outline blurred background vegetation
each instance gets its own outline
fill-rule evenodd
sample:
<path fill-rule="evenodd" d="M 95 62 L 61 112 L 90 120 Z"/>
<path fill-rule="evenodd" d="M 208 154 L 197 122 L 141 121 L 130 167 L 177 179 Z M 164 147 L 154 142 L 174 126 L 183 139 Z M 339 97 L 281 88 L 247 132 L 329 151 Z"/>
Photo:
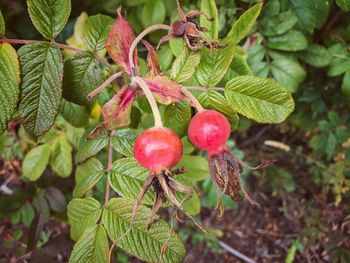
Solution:
<path fill-rule="evenodd" d="M 225 198 L 226 210 L 224 218 L 212 218 L 210 214 L 216 203 L 216 195 L 209 179 L 200 182 L 197 188 L 201 201 L 201 220 L 218 239 L 209 239 L 190 225 L 179 232 L 183 239 L 187 241 L 188 255 L 185 262 L 239 262 L 219 241 L 223 242 L 258 262 L 350 262 L 350 55 L 350 1 L 314 0 L 267 0 L 262 13 L 250 35 L 243 43 L 245 48 L 244 61 L 255 75 L 275 78 L 292 91 L 296 102 L 295 111 L 287 121 L 279 125 L 258 125 L 246 119 L 241 119 L 239 130 L 232 135 L 231 147 L 236 155 L 253 163 L 263 159 L 277 159 L 275 165 L 263 171 L 243 174 L 243 180 L 261 207 L 254 207 L 245 203 L 235 203 Z M 61 255 L 62 262 L 71 252 L 64 247 L 59 234 L 68 233 L 65 215 L 65 200 L 70 200 L 74 178 L 56 179 L 48 176 L 40 181 L 41 186 L 54 184 L 55 188 L 43 187 L 42 193 L 34 193 L 33 186 L 25 183 L 14 176 L 23 158 L 21 143 L 7 134 L 0 137 L 0 148 L 1 152 L 0 171 L 1 197 L 14 186 L 23 189 L 21 197 L 15 200 L 0 197 L 0 257 L 5 263 L 11 257 L 25 254 L 28 238 L 33 234 L 31 228 L 37 207 L 47 211 L 48 222 L 40 233 L 34 233 L 40 236 L 39 247 L 55 243 L 54 254 Z M 137 34 L 154 23 L 169 23 L 177 14 L 175 0 L 73 0 L 70 21 L 57 41 L 63 43 L 72 36 L 76 20 L 84 11 L 89 15 L 101 13 L 115 17 L 116 7 L 123 5 L 123 12 Z M 0 6 L 7 24 L 7 38 L 40 39 L 29 18 L 24 0 L 0 0 Z M 246 0 L 216 0 L 220 16 L 219 23 L 220 36 L 225 36 L 238 16 L 257 1 Z M 183 1 L 184 10 L 199 9 L 198 1 Z M 120 251 L 116 256 L 119 262 L 138 262 Z M 163 32 L 150 35 L 149 41 L 156 45 Z M 42 204 L 42 195 L 47 199 L 49 208 Z M 97 194 L 104 195 L 102 183 Z M 42 262 L 39 255 L 33 262 Z"/>

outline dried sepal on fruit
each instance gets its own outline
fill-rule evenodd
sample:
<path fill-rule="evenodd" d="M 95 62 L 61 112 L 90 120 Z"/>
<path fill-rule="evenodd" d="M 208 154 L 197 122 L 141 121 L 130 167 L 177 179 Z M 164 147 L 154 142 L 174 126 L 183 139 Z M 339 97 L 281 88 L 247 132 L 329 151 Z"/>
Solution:
<path fill-rule="evenodd" d="M 169 34 L 163 37 L 159 42 L 157 49 L 159 49 L 160 45 L 172 39 L 177 38 L 182 38 L 190 49 L 196 51 L 201 49 L 205 47 L 212 49 L 218 49 L 226 47 L 217 40 L 209 41 L 202 34 L 209 31 L 206 27 L 200 27 L 194 19 L 195 15 L 196 16 L 204 15 L 209 21 L 213 21 L 205 13 L 199 10 L 191 10 L 187 13 L 184 12 L 180 5 L 178 0 L 177 1 L 177 8 L 180 19 L 173 22 Z"/>
<path fill-rule="evenodd" d="M 266 167 L 273 162 L 272 160 L 265 161 L 257 167 L 251 167 L 233 155 L 228 149 L 226 145 L 228 139 L 230 135 L 230 125 L 226 117 L 222 114 L 213 110 L 204 110 L 197 113 L 192 119 L 189 125 L 188 134 L 190 141 L 197 147 L 208 152 L 208 160 L 211 179 L 219 195 L 218 204 L 222 212 L 222 204 L 221 200 L 222 196 L 219 192 L 219 188 L 221 189 L 222 193 L 230 196 L 235 202 L 241 199 L 240 191 L 242 191 L 246 199 L 253 204 L 256 204 L 249 196 L 242 187 L 240 181 L 240 175 L 242 171 L 241 166 L 254 170 Z"/>

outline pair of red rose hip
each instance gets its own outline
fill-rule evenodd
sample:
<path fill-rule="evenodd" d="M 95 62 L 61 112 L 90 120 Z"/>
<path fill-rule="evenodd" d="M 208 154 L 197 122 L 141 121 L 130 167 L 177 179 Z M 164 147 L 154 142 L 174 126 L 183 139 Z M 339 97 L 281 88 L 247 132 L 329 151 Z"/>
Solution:
<path fill-rule="evenodd" d="M 137 161 L 143 166 L 152 172 L 157 174 L 176 165 L 181 159 L 183 148 L 181 140 L 175 132 L 168 128 L 156 127 L 143 131 L 138 137 L 135 142 L 134 151 L 134 155 Z M 226 117 L 217 111 L 211 110 L 203 110 L 195 115 L 189 124 L 188 133 L 189 140 L 198 148 L 207 151 L 209 155 L 217 154 L 226 149 L 226 143 L 230 134 L 230 125 Z"/>

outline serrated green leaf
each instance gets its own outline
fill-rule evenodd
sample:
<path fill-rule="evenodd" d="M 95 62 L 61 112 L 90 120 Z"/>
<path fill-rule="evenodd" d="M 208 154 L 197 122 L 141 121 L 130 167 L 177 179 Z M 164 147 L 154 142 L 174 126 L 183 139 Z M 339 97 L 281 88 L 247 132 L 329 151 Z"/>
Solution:
<path fill-rule="evenodd" d="M 111 140 L 112 145 L 115 150 L 123 155 L 128 157 L 132 157 L 134 154 L 133 155 L 134 142 L 136 139 L 137 135 L 135 131 L 128 129 L 123 129 L 125 130 L 120 130 L 116 131 L 115 137 L 114 135 Z"/>
<path fill-rule="evenodd" d="M 168 105 L 163 107 L 162 115 L 163 125 L 173 130 L 177 133 L 180 138 L 186 135 L 187 133 L 187 129 L 189 122 L 191 118 L 191 108 L 190 104 L 186 101 L 182 101 L 179 103 Z"/>
<path fill-rule="evenodd" d="M 149 173 L 146 169 L 140 166 L 134 158 L 124 158 L 120 159 L 113 163 L 113 167 L 109 175 L 109 182 L 111 186 L 119 195 L 135 200 L 140 192 L 143 186 L 144 182 L 148 177 Z M 153 204 L 155 198 L 155 194 L 153 190 L 149 189 L 144 198 L 142 203 L 150 205 Z"/>
<path fill-rule="evenodd" d="M 180 55 L 185 47 L 185 44 L 183 40 L 179 38 L 175 39 L 171 39 L 169 42 L 169 44 L 170 48 L 174 55 L 176 57 L 180 56 Z"/>
<path fill-rule="evenodd" d="M 337 140 L 336 142 L 336 138 L 334 134 L 333 133 L 329 133 L 327 140 L 326 146 L 326 150 L 327 158 L 330 159 L 331 159 L 335 151 Z"/>
<path fill-rule="evenodd" d="M 284 12 L 277 15 L 269 17 L 267 17 L 261 20 L 260 25 L 260 26 L 262 30 L 262 34 L 266 36 L 271 36 L 280 35 L 285 33 L 293 27 L 298 21 L 298 19 L 295 14 L 294 14 L 290 12 Z"/>
<path fill-rule="evenodd" d="M 3 35 L 5 35 L 5 31 L 6 27 L 5 29 L 5 24 L 3 16 L 1 10 L 0 11 L 0 36 Z"/>
<path fill-rule="evenodd" d="M 298 51 L 306 49 L 308 46 L 308 41 L 304 35 L 300 32 L 295 30 L 291 30 L 286 33 L 282 35 L 272 37 L 268 38 L 267 45 L 270 48 L 278 50 L 287 51 Z"/>
<path fill-rule="evenodd" d="M 43 134 L 53 126 L 55 118 L 58 112 L 61 100 L 62 94 L 63 62 L 62 54 L 57 47 L 48 43 L 44 43 L 34 42 L 21 47 L 18 52 L 22 73 L 21 93 L 19 107 L 19 114 L 23 120 L 25 129 L 31 134 L 35 136 L 39 136 Z"/>
<path fill-rule="evenodd" d="M 89 122 L 89 113 L 86 107 L 78 105 L 63 99 L 61 103 L 60 109 L 60 113 L 64 118 L 65 120 L 74 126 L 79 128 L 88 126 Z"/>
<path fill-rule="evenodd" d="M 95 186 L 98 181 L 102 178 L 105 173 L 104 167 L 100 161 L 94 158 L 90 159 L 84 163 L 78 166 L 75 173 L 75 180 L 76 184 L 73 193 L 74 198 L 82 197 L 83 195 Z"/>
<path fill-rule="evenodd" d="M 200 181 L 209 177 L 209 173 L 208 162 L 206 158 L 200 156 L 196 156 L 184 155 L 181 160 L 176 167 L 184 167 L 185 169 L 185 173 L 177 176 L 176 178 L 179 179 L 183 180 L 187 182 L 195 182 Z"/>
<path fill-rule="evenodd" d="M 99 202 L 90 197 L 82 199 L 80 198 L 72 199 L 69 203 L 67 209 L 67 213 L 69 222 L 71 226 L 71 238 L 76 241 L 83 235 L 86 229 L 96 224 L 100 217 L 102 212 L 101 206 Z"/>
<path fill-rule="evenodd" d="M 207 87 L 212 87 L 219 83 L 226 73 L 231 63 L 234 56 L 235 50 L 235 44 L 231 44 L 226 47 L 222 49 L 216 50 L 207 49 L 207 48 L 201 50 L 201 62 L 198 67 L 196 74 L 198 80 L 201 85 Z"/>
<path fill-rule="evenodd" d="M 63 97 L 67 100 L 76 104 L 81 105 L 85 105 L 90 104 L 87 97 L 89 93 L 98 87 L 102 84 L 103 80 L 101 76 L 101 70 L 97 61 L 93 53 L 89 52 L 80 52 L 73 57 L 66 60 L 64 66 L 64 76 Z"/>
<path fill-rule="evenodd" d="M 70 15 L 71 9 L 71 0 L 27 0 L 28 10 L 30 16 L 33 23 L 36 28 L 46 39 L 50 40 L 55 38 L 62 30 L 67 22 Z"/>
<path fill-rule="evenodd" d="M 109 262 L 109 246 L 107 237 L 105 229 L 102 225 L 94 225 L 85 230 L 84 234 L 78 241 L 75 245 L 71 254 L 70 258 L 69 263 L 104 263 Z"/>
<path fill-rule="evenodd" d="M 274 80 L 270 79 L 265 79 L 248 76 L 242 76 L 231 80 L 226 84 L 225 91 L 225 95 L 234 110 L 243 115 L 260 123 L 279 123 L 285 120 L 294 110 L 294 102 L 290 93 L 280 84 Z"/>
<path fill-rule="evenodd" d="M 336 4 L 345 12 L 349 12 L 350 10 L 350 0 L 336 0 Z"/>
<path fill-rule="evenodd" d="M 82 37 L 84 42 L 89 49 L 90 50 L 94 52 L 105 48 L 105 43 L 107 39 L 110 29 L 114 22 L 112 18 L 108 16 L 98 14 L 98 15 L 88 17 L 83 26 L 83 33 Z"/>
<path fill-rule="evenodd" d="M 160 261 L 165 263 L 172 262 L 177 263 L 181 261 L 185 255 L 185 248 L 180 238 L 175 234 L 169 235 L 170 231 L 172 231 L 169 224 L 155 216 L 156 221 L 148 231 L 147 228 L 147 221 L 151 215 L 151 210 L 141 205 L 138 210 L 134 223 L 129 234 L 118 242 L 118 246 L 140 259 L 147 262 L 158 262 Z M 134 202 L 123 198 L 115 198 L 110 200 L 103 214 L 103 223 L 110 238 L 115 241 L 126 232 L 130 225 L 130 221 L 134 204 Z M 167 249 L 162 255 L 162 249 L 165 244 Z"/>
<path fill-rule="evenodd" d="M 203 33 L 204 37 L 209 40 L 218 39 L 218 25 L 219 27 L 218 11 L 216 5 L 215 0 L 201 0 L 201 10 L 206 16 L 212 20 L 213 21 L 209 21 L 203 14 L 200 18 L 200 23 L 201 27 L 205 27 L 205 28 L 209 29 L 209 32 Z"/>
<path fill-rule="evenodd" d="M 234 131 L 238 129 L 239 119 L 237 112 L 234 111 L 230 104 L 225 97 L 218 92 L 217 91 L 209 90 L 211 91 L 201 93 L 198 97 L 198 99 L 204 108 L 216 110 L 224 114 L 228 119 L 230 123 L 231 127 L 231 131 Z"/>
<path fill-rule="evenodd" d="M 65 136 L 61 135 L 62 136 L 57 137 L 53 143 L 52 145 L 51 154 L 51 159 L 50 164 L 54 172 L 56 172 L 59 176 L 64 177 L 69 177 L 72 172 L 73 167 L 72 166 L 72 147 L 67 140 Z"/>
<path fill-rule="evenodd" d="M 24 159 L 23 164 L 23 176 L 31 181 L 34 181 L 38 179 L 43 173 L 47 165 L 48 165 L 51 153 L 51 146 L 48 144 L 45 144 L 38 146 L 33 149 L 27 153 Z"/>
<path fill-rule="evenodd" d="M 193 52 L 188 49 L 189 48 L 184 48 L 181 53 L 176 59 L 173 64 L 171 70 L 170 75 L 173 80 L 179 83 L 182 83 L 186 81 L 191 78 L 195 71 L 200 61 L 201 57 L 199 52 Z"/>
<path fill-rule="evenodd" d="M 316 44 L 311 43 L 306 50 L 302 51 L 298 57 L 305 62 L 315 67 L 324 67 L 330 64 L 332 57 L 329 51 L 323 46 Z"/>
<path fill-rule="evenodd" d="M 87 139 L 87 138 L 90 133 L 90 131 L 86 131 L 84 135 L 81 139 L 78 151 L 75 159 L 76 163 L 80 163 L 84 161 L 92 156 L 96 154 L 100 151 L 106 146 L 109 141 L 108 135 L 106 131 L 103 131 L 100 135 L 95 137 L 88 140 Z"/>
<path fill-rule="evenodd" d="M 0 106 L 0 135 L 7 129 L 7 124 L 11 119 L 16 110 L 19 97 L 19 84 L 20 80 L 19 63 L 17 54 L 14 48 L 9 44 L 0 44 Z"/>
<path fill-rule="evenodd" d="M 247 36 L 253 26 L 261 11 L 263 5 L 261 4 L 256 4 L 256 5 L 252 7 L 242 14 L 238 19 L 233 25 L 230 31 L 227 36 L 226 35 L 225 41 L 232 42 L 235 44 L 237 44 Z"/>
<path fill-rule="evenodd" d="M 293 92 L 297 90 L 299 86 L 306 77 L 306 72 L 296 59 L 286 57 L 282 56 L 279 56 L 271 62 L 270 67 L 271 72 L 274 78 L 288 89 L 288 91 Z"/>
<path fill-rule="evenodd" d="M 154 24 L 161 24 L 164 22 L 166 14 L 165 3 L 161 0 L 147 0 L 147 1 L 143 7 L 141 15 L 141 21 L 145 28 Z"/>

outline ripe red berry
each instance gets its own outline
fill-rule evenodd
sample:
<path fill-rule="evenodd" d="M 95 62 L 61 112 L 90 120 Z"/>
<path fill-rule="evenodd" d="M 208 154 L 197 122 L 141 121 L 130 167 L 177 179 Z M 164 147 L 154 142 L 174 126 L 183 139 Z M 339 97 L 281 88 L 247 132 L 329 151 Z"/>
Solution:
<path fill-rule="evenodd" d="M 142 132 L 137 138 L 135 142 L 134 149 L 134 155 L 137 161 L 144 167 L 150 170 L 151 172 L 158 173 L 166 168 L 170 168 L 177 164 L 180 160 L 182 155 L 183 150 L 183 146 L 181 140 L 175 132 L 169 129 L 165 128 L 152 128 Z"/>
<path fill-rule="evenodd" d="M 189 125 L 188 131 L 188 135 L 190 140 L 195 146 L 212 154 L 220 152 L 222 149 L 226 149 L 226 143 L 230 135 L 230 125 L 226 117 L 222 114 L 216 111 L 212 110 L 205 110 L 196 114 L 192 119 Z"/>

